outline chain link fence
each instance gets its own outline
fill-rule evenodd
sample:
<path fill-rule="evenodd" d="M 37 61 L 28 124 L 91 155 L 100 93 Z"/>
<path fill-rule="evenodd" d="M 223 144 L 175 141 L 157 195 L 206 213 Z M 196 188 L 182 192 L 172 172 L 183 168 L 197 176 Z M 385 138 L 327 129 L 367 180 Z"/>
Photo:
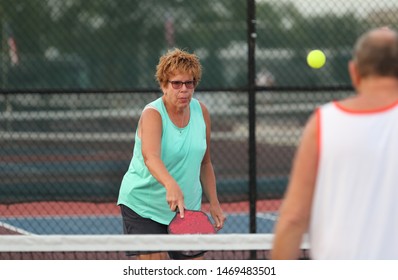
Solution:
<path fill-rule="evenodd" d="M 28 1 L 24 0 L 0 0 L 1 29 L 0 126 L 0 232 L 47 234 L 86 234 L 121 233 L 119 213 L 115 204 L 121 180 L 131 158 L 137 121 L 143 106 L 161 95 L 154 78 L 155 68 L 160 55 L 170 48 L 177 47 L 196 53 L 201 59 L 204 69 L 203 78 L 194 96 L 208 105 L 212 120 L 212 157 L 218 183 L 219 198 L 228 217 L 225 233 L 270 232 L 288 180 L 291 163 L 304 123 L 317 105 L 353 94 L 346 68 L 357 35 L 370 28 L 386 25 L 394 27 L 398 24 L 398 4 L 393 1 L 332 1 L 295 1 L 165 0 L 161 1 L 59 0 Z M 306 65 L 305 55 L 312 49 L 322 49 L 328 60 L 323 68 L 315 71 Z M 255 145 L 250 144 L 250 111 L 255 112 Z M 250 184 L 250 163 L 255 161 L 255 189 Z M 255 40 L 253 61 L 248 55 L 250 40 Z M 255 24 L 256 34 L 248 34 L 249 24 Z M 255 69 L 255 79 L 250 81 L 249 68 Z M 249 94 L 254 94 L 255 106 L 249 104 Z M 255 21 L 248 16 L 255 11 Z"/>

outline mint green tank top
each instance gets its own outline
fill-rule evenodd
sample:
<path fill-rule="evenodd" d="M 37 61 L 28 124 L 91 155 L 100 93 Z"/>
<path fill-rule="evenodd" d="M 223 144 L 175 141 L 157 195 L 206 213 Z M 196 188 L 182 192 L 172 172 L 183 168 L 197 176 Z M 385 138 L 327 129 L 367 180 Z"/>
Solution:
<path fill-rule="evenodd" d="M 148 104 L 146 107 L 154 108 L 161 114 L 162 124 L 161 158 L 170 174 L 177 182 L 181 188 L 184 195 L 184 200 L 186 209 L 199 210 L 201 206 L 202 194 L 202 188 L 200 180 L 200 174 L 201 164 L 207 147 L 206 140 L 206 127 L 201 107 L 199 101 L 193 98 L 190 103 L 190 119 L 188 124 L 185 128 L 180 128 L 174 125 L 168 115 L 164 104 L 162 98 L 158 99 Z M 138 136 L 138 128 L 135 135 L 135 143 L 133 152 L 133 156 L 128 169 L 122 180 L 117 205 L 122 204 L 129 207 L 142 217 L 151 219 L 162 224 L 169 224 L 175 214 L 170 209 L 166 199 L 166 189 L 151 174 L 145 164 L 143 159 L 141 147 L 141 140 Z"/>

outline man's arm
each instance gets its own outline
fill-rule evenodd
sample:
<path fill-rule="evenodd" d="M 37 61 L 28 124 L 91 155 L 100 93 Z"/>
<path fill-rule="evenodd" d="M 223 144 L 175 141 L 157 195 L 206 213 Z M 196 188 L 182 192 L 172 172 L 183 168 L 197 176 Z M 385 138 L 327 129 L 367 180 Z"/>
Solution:
<path fill-rule="evenodd" d="M 280 210 L 278 221 L 275 228 L 275 238 L 273 242 L 273 248 L 271 254 L 271 259 L 297 259 L 299 256 L 299 251 L 303 236 L 308 228 L 310 218 L 313 194 L 314 192 L 317 172 L 319 151 L 318 135 L 319 131 L 318 123 L 319 117 L 317 112 L 311 116 L 305 127 L 300 144 L 296 152 L 291 173 L 290 180 L 285 197 Z"/>

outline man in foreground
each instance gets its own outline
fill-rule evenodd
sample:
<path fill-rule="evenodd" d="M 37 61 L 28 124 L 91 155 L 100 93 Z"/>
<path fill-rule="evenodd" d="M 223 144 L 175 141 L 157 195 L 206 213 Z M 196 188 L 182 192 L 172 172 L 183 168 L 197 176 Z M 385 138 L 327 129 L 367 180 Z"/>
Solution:
<path fill-rule="evenodd" d="M 398 33 L 388 28 L 378 28 L 368 32 L 359 38 L 355 46 L 353 60 L 349 62 L 349 73 L 357 95 L 340 101 L 331 102 L 318 108 L 308 121 L 294 160 L 289 184 L 275 230 L 275 237 L 271 257 L 275 259 L 297 259 L 303 236 L 308 230 L 310 246 L 310 255 L 312 259 L 398 259 L 398 205 L 397 201 L 398 195 Z"/>

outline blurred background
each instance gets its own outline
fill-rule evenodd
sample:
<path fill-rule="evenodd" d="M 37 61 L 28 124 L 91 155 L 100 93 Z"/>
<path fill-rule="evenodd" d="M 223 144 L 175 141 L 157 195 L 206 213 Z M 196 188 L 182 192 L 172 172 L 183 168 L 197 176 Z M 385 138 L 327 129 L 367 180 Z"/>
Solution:
<path fill-rule="evenodd" d="M 212 120 L 212 157 L 218 183 L 219 198 L 228 217 L 224 233 L 271 233 L 288 179 L 292 160 L 304 123 L 316 107 L 323 103 L 353 94 L 347 70 L 353 44 L 358 36 L 369 28 L 387 25 L 393 28 L 398 25 L 398 5 L 397 1 L 245 0 L 144 0 L 117 1 L 110 0 L 0 0 L 1 43 L 0 48 L 0 232 L 18 234 L 118 234 L 122 232 L 120 217 L 116 202 L 121 180 L 131 160 L 136 125 L 143 106 L 162 95 L 154 78 L 158 57 L 168 50 L 177 47 L 198 54 L 205 72 L 194 96 L 208 105 Z M 317 71 L 306 65 L 306 54 L 313 49 L 323 50 L 327 57 L 326 65 Z M 209 207 L 204 200 L 203 210 Z"/>

